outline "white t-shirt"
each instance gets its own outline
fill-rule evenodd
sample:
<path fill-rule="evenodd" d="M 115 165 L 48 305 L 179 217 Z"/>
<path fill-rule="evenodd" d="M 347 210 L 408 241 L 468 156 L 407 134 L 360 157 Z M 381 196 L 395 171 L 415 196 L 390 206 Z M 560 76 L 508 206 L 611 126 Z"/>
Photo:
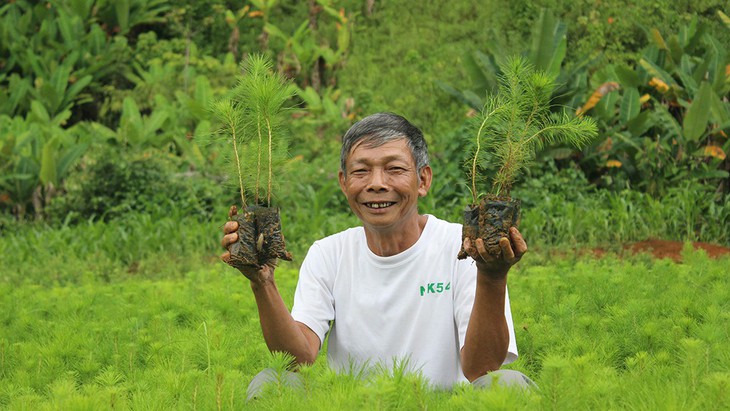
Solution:
<path fill-rule="evenodd" d="M 293 318 L 311 328 L 322 342 L 329 330 L 328 359 L 333 368 L 345 372 L 354 367 L 377 365 L 390 369 L 394 361 L 407 361 L 409 371 L 421 372 L 436 387 L 449 388 L 458 382 L 467 381 L 461 369 L 460 356 L 474 299 L 476 283 L 476 267 L 472 259 L 460 260 L 456 259 L 461 243 L 461 225 L 447 222 L 429 215 L 426 225 L 418 241 L 402 253 L 388 257 L 377 256 L 368 248 L 363 227 L 352 228 L 315 242 L 311 247 L 301 267 L 292 313 Z M 510 339 L 506 364 L 518 358 L 508 295 L 505 310 Z"/>

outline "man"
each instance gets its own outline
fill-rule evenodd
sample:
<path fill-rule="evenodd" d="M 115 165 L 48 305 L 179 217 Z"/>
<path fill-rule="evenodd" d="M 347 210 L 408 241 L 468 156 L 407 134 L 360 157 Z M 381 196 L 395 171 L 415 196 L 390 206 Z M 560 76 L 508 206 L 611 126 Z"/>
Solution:
<path fill-rule="evenodd" d="M 428 193 L 432 180 L 426 143 L 420 130 L 400 116 L 390 113 L 378 113 L 365 118 L 351 127 L 343 138 L 339 184 L 352 210 L 362 222 L 362 227 L 353 228 L 315 242 L 302 263 L 292 311 L 288 311 L 276 287 L 274 278 L 275 260 L 260 269 L 243 270 L 243 274 L 249 279 L 258 307 L 263 334 L 269 350 L 290 353 L 300 365 L 315 362 L 325 336 L 329 332 L 328 357 L 331 366 L 340 370 L 377 364 L 388 367 L 396 361 L 406 361 L 411 370 L 422 373 L 435 387 L 448 388 L 459 382 L 475 380 L 517 358 L 517 352 L 506 286 L 508 270 L 527 252 L 526 243 L 517 229 L 511 227 L 510 238 L 500 239 L 501 255 L 496 257 L 487 253 L 481 238 L 471 243 L 467 238 L 462 245 L 471 258 L 457 260 L 461 245 L 461 226 L 418 213 L 418 199 Z M 226 248 L 237 240 L 237 223 L 232 221 L 225 225 L 222 245 Z M 521 373 L 505 375 L 505 379 L 515 378 L 520 385 L 532 384 Z M 231 254 L 226 252 L 220 257 L 228 263 Z"/>

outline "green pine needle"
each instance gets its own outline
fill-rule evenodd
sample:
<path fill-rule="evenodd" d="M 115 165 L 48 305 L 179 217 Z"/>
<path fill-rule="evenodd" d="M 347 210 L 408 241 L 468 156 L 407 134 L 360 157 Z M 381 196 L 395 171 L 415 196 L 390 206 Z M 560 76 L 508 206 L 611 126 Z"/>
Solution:
<path fill-rule="evenodd" d="M 565 112 L 558 115 L 550 112 L 550 97 L 556 86 L 554 78 L 541 71 L 536 71 L 523 57 L 514 57 L 505 61 L 501 68 L 503 73 L 497 93 L 487 97 L 484 107 L 475 119 L 473 132 L 469 139 L 471 155 L 469 159 L 469 172 L 474 203 L 477 203 L 483 192 L 480 187 L 485 179 L 483 175 L 487 168 L 498 169 L 492 180 L 491 194 L 509 196 L 513 183 L 519 175 L 536 156 L 539 151 L 550 145 L 566 143 L 580 149 L 597 136 L 597 128 L 594 120 L 587 117 L 575 117 Z"/>
<path fill-rule="evenodd" d="M 295 89 L 288 80 L 278 73 L 274 72 L 272 62 L 264 55 L 253 55 L 241 66 L 242 72 L 235 87 L 230 91 L 229 96 L 213 104 L 210 109 L 221 125 L 221 134 L 231 142 L 232 154 L 230 161 L 233 167 L 230 172 L 239 185 L 243 207 L 247 204 L 246 193 L 253 197 L 253 203 L 270 205 L 273 192 L 276 188 L 276 179 L 281 176 L 282 167 L 287 155 L 289 137 L 284 127 L 288 117 L 286 104 L 294 95 Z"/>

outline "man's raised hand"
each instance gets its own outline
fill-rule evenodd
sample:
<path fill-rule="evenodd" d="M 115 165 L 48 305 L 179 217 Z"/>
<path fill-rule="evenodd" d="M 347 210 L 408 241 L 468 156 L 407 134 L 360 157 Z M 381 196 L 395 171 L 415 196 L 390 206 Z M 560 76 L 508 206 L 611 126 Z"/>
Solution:
<path fill-rule="evenodd" d="M 527 251 L 527 246 L 525 241 L 521 234 L 516 227 L 511 227 L 509 231 L 509 238 L 503 236 L 499 242 L 501 252 L 498 256 L 488 253 L 482 239 L 478 237 L 473 243 L 469 238 L 465 238 L 463 246 L 467 254 L 475 260 L 479 273 L 496 279 L 505 277 L 511 266 L 518 262 Z"/>
<path fill-rule="evenodd" d="M 224 235 L 221 241 L 221 245 L 226 251 L 220 256 L 221 260 L 232 266 L 231 261 L 231 254 L 228 248 L 238 240 L 238 236 L 237 231 L 240 225 L 232 218 L 237 215 L 237 208 L 234 204 L 229 211 L 229 217 L 231 220 L 226 222 L 223 228 Z M 268 281 L 273 281 L 276 264 L 276 260 L 271 260 L 261 267 L 247 266 L 238 270 L 255 285 L 260 285 Z"/>

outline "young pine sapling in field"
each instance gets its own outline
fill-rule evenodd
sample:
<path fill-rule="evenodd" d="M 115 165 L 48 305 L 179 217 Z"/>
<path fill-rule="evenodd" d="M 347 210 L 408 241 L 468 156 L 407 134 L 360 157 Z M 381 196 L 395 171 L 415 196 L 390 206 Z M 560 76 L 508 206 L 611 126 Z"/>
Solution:
<path fill-rule="evenodd" d="M 220 134 L 231 144 L 229 181 L 237 185 L 241 200 L 241 214 L 234 205 L 230 217 L 239 223 L 238 241 L 229 247 L 231 258 L 229 264 L 237 268 L 250 267 L 261 267 L 278 259 L 291 260 L 291 255 L 285 248 L 284 238 L 282 234 L 279 210 L 272 205 L 273 192 L 277 189 L 277 180 L 281 175 L 287 154 L 287 133 L 284 126 L 287 118 L 285 103 L 291 99 L 295 91 L 294 87 L 279 74 L 275 72 L 269 59 L 259 55 L 252 55 L 242 66 L 242 72 L 236 86 L 230 91 L 229 96 L 214 103 L 211 110 L 221 125 Z"/>
<path fill-rule="evenodd" d="M 518 176 L 535 157 L 538 151 L 549 145 L 560 143 L 568 143 L 580 149 L 597 135 L 596 123 L 589 117 L 573 117 L 566 112 L 559 114 L 550 112 L 550 97 L 556 86 L 554 78 L 543 72 L 536 70 L 521 57 L 514 57 L 505 61 L 501 68 L 503 73 L 496 93 L 487 97 L 484 107 L 474 120 L 474 131 L 468 137 L 470 153 L 467 163 L 472 202 L 464 211 L 463 239 L 468 237 L 472 241 L 482 237 L 489 254 L 500 255 L 499 238 L 509 236 L 509 228 L 519 224 L 520 201 L 510 196 L 512 186 Z M 489 169 L 493 171 L 490 185 L 486 176 Z M 463 248 L 457 258 L 467 258 Z"/>

